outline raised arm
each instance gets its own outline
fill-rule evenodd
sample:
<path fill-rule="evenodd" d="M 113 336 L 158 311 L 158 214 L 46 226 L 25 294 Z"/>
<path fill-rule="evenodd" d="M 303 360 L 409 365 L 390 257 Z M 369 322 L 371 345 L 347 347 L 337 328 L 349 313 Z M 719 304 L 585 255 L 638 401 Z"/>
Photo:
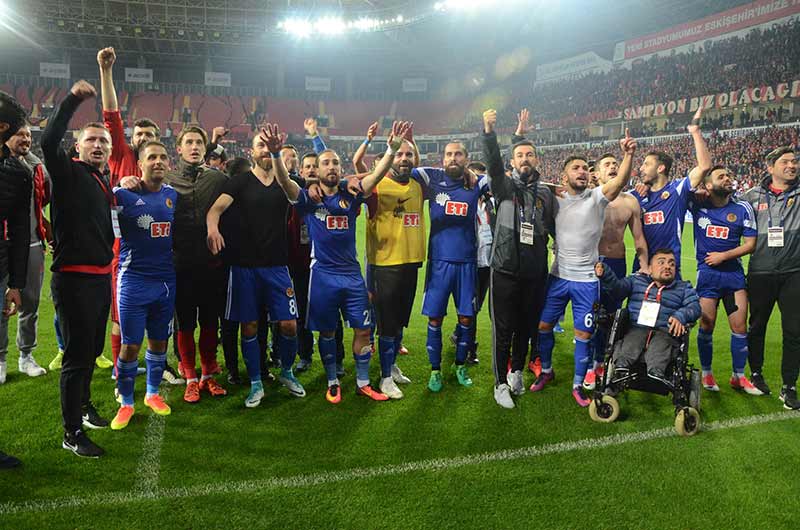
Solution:
<path fill-rule="evenodd" d="M 361 186 L 364 196 L 370 196 L 372 191 L 383 178 L 391 167 L 396 153 L 402 144 L 405 136 L 409 127 L 409 122 L 400 122 L 394 121 L 391 133 L 389 137 L 387 150 L 373 171 L 361 180 Z"/>
<path fill-rule="evenodd" d="M 318 126 L 317 121 L 313 118 L 306 118 L 304 121 L 304 129 L 312 141 L 314 152 L 318 154 L 325 150 L 327 147 L 320 135 L 318 133 Z"/>
<path fill-rule="evenodd" d="M 607 291 L 614 300 L 623 300 L 631 295 L 633 284 L 633 278 L 629 276 L 621 279 L 617 277 L 613 270 L 601 262 L 595 263 L 595 275 L 600 278 L 603 290 Z"/>
<path fill-rule="evenodd" d="M 296 202 L 301 191 L 300 186 L 288 176 L 289 174 L 280 156 L 280 151 L 283 146 L 285 137 L 279 130 L 278 124 L 267 124 L 266 128 L 262 128 L 261 135 L 271 155 L 276 180 L 283 190 L 290 202 Z"/>
<path fill-rule="evenodd" d="M 100 50 L 97 55 L 97 60 L 100 70 L 100 74 L 101 94 L 103 111 L 119 111 L 118 102 L 113 79 L 113 68 L 116 58 L 114 47 L 108 47 Z"/>
<path fill-rule="evenodd" d="M 644 235 L 641 217 L 641 208 L 636 198 L 631 195 L 625 195 L 630 205 L 631 215 L 628 225 L 634 240 L 636 255 L 640 265 L 640 271 L 649 275 L 649 257 L 647 243 Z"/>
<path fill-rule="evenodd" d="M 497 118 L 496 110 L 492 109 L 488 109 L 483 114 L 484 131 L 483 138 L 483 147 L 484 159 L 487 165 L 487 172 L 490 178 L 490 185 L 492 192 L 498 201 L 505 199 L 508 194 L 508 184 L 495 130 Z"/>
<path fill-rule="evenodd" d="M 712 167 L 712 160 L 706 143 L 702 135 L 700 125 L 700 121 L 702 114 L 702 104 L 696 112 L 690 124 L 687 128 L 692 137 L 696 155 L 697 165 L 689 172 L 689 181 L 692 189 L 694 189 L 702 183 L 703 179 L 710 171 Z"/>
<path fill-rule="evenodd" d="M 603 185 L 602 190 L 605 197 L 610 201 L 615 200 L 619 195 L 629 180 L 632 167 L 632 161 L 637 145 L 636 140 L 630 137 L 629 131 L 626 127 L 625 132 L 625 136 L 620 142 L 620 146 L 624 153 L 624 157 L 619 167 L 617 176 L 613 178 Z"/>
<path fill-rule="evenodd" d="M 74 84 L 67 96 L 58 106 L 49 120 L 42 136 L 41 143 L 45 164 L 54 182 L 64 178 L 71 173 L 69 165 L 69 159 L 60 146 L 65 135 L 70 121 L 79 106 L 84 100 L 96 96 L 96 91 L 94 87 L 83 79 Z"/>
<path fill-rule="evenodd" d="M 353 156 L 353 162 L 356 173 L 367 173 L 369 170 L 364 160 L 366 152 L 376 133 L 378 128 L 378 122 L 374 122 L 369 127 L 366 134 L 366 138 L 359 146 Z"/>

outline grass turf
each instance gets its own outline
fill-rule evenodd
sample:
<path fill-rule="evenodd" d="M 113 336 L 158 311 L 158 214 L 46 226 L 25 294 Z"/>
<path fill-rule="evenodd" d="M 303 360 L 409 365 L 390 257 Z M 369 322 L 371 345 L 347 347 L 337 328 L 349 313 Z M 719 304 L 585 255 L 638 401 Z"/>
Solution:
<path fill-rule="evenodd" d="M 229 388 L 229 397 L 188 405 L 181 400 L 182 387 L 168 389 L 173 414 L 165 419 L 158 469 L 140 465 L 152 415 L 142 404 L 144 377 L 137 381 L 137 414 L 124 432 L 96 431 L 90 434 L 109 454 L 101 460 L 82 460 L 61 449 L 58 374 L 32 379 L 16 373 L 16 349 L 11 346 L 8 382 L 0 387 L 0 448 L 23 459 L 23 467 L 0 473 L 0 528 L 276 527 L 299 528 L 525 528 L 532 527 L 665 528 L 736 527 L 790 528 L 800 505 L 793 492 L 800 454 L 797 450 L 798 419 L 703 433 L 689 440 L 672 437 L 507 461 L 474 463 L 368 478 L 350 478 L 339 482 L 275 487 L 242 486 L 241 481 L 291 477 L 457 457 L 668 428 L 674 423 L 669 399 L 631 392 L 622 397 L 622 418 L 610 426 L 593 423 L 569 396 L 572 371 L 571 316 L 567 312 L 566 334 L 557 337 L 554 359 L 557 382 L 538 395 L 526 393 L 511 411 L 500 409 L 492 399 L 490 324 L 485 310 L 479 315 L 480 364 L 470 370 L 475 386 L 465 390 L 448 371 L 442 393 L 427 392 L 426 320 L 418 313 L 422 300 L 422 271 L 418 295 L 405 343 L 412 353 L 398 361 L 414 383 L 404 388 L 405 400 L 379 404 L 354 396 L 353 360 L 346 357 L 343 403 L 334 407 L 324 400 L 325 381 L 319 358 L 300 379 L 309 393 L 305 399 L 292 398 L 278 385 L 270 386 L 260 409 L 245 410 L 246 387 Z M 768 333 L 765 375 L 775 394 L 770 397 L 750 397 L 735 392 L 723 383 L 719 394 L 704 392 L 701 407 L 705 423 L 781 411 L 779 400 L 780 326 L 776 311 Z M 56 352 L 51 305 L 45 293 L 41 310 L 38 361 L 45 366 Z M 101 412 L 110 418 L 116 409 L 109 370 L 95 370 L 93 398 Z M 715 374 L 725 384 L 730 371 L 727 321 L 719 317 L 715 341 Z M 74 496 L 93 499 L 91 505 L 45 510 L 37 503 L 9 515 L 10 503 L 51 500 Z M 682 264 L 685 277 L 695 279 L 691 230 L 686 226 Z M 232 484 L 210 495 L 172 494 L 177 488 L 207 485 Z M 114 503 L 114 495 L 135 492 L 147 487 L 153 498 L 141 496 L 130 502 Z M 445 337 L 445 366 L 452 360 L 453 348 Z M 452 309 L 444 328 L 448 333 L 456 321 Z M 378 377 L 378 361 L 373 362 L 373 381 Z M 692 359 L 696 363 L 696 346 L 692 340 Z"/>

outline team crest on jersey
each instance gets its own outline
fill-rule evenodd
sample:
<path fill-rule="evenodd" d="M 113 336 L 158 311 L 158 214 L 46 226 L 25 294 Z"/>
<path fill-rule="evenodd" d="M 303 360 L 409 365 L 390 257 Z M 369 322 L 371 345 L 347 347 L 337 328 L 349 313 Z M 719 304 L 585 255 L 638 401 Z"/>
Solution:
<path fill-rule="evenodd" d="M 317 209 L 316 210 L 314 216 L 321 221 L 325 221 L 327 217 L 328 217 L 330 213 L 327 209 L 327 208 L 322 207 Z"/>
<path fill-rule="evenodd" d="M 345 210 L 349 209 L 350 203 L 347 199 L 343 198 L 339 200 L 339 207 Z"/>
<path fill-rule="evenodd" d="M 728 222 L 732 222 L 730 223 L 736 222 L 737 218 L 737 216 L 733 213 L 729 213 L 726 218 Z"/>
<path fill-rule="evenodd" d="M 137 226 L 143 229 L 149 229 L 152 222 L 154 222 L 154 219 L 150 214 L 145 214 L 137 217 Z"/>
<path fill-rule="evenodd" d="M 661 199 L 665 200 L 669 198 L 670 194 L 668 191 L 664 191 L 661 195 Z"/>
<path fill-rule="evenodd" d="M 794 197 L 787 199 L 786 207 L 790 207 L 794 204 L 795 200 L 795 198 Z"/>
<path fill-rule="evenodd" d="M 542 200 L 537 198 L 535 202 L 535 207 L 540 210 L 543 209 L 543 204 Z"/>
<path fill-rule="evenodd" d="M 435 200 L 437 204 L 444 207 L 447 202 L 451 200 L 449 194 L 443 192 L 438 194 L 437 193 Z"/>
<path fill-rule="evenodd" d="M 168 208 L 173 208 L 173 200 L 172 202 L 171 198 L 166 198 L 166 199 L 165 203 Z"/>
<path fill-rule="evenodd" d="M 286 289 L 286 296 L 290 298 L 293 297 L 294 297 L 295 293 L 293 289 L 293 288 L 290 287 Z"/>

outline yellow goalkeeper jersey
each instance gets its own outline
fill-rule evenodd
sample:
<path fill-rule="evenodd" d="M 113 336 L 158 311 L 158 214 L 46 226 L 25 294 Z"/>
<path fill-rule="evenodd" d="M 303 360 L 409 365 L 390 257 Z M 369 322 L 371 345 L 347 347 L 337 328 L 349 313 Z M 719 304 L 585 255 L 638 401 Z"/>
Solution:
<path fill-rule="evenodd" d="M 377 186 L 368 200 L 369 216 L 366 242 L 368 263 L 372 265 L 385 266 L 424 262 L 426 254 L 426 243 L 425 216 L 423 208 L 424 197 L 421 185 L 411 178 L 408 183 L 400 183 L 387 176 Z"/>

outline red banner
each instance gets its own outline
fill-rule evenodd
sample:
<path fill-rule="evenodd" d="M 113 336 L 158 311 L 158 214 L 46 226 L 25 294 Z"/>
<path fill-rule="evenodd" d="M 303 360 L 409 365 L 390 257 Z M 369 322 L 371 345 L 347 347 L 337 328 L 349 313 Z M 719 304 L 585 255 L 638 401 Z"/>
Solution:
<path fill-rule="evenodd" d="M 761 0 L 724 11 L 701 19 L 676 26 L 659 32 L 625 41 L 623 59 L 629 59 L 673 48 L 694 42 L 700 41 L 795 14 L 800 12 L 800 0 Z M 621 57 L 615 57 L 618 61 Z"/>

